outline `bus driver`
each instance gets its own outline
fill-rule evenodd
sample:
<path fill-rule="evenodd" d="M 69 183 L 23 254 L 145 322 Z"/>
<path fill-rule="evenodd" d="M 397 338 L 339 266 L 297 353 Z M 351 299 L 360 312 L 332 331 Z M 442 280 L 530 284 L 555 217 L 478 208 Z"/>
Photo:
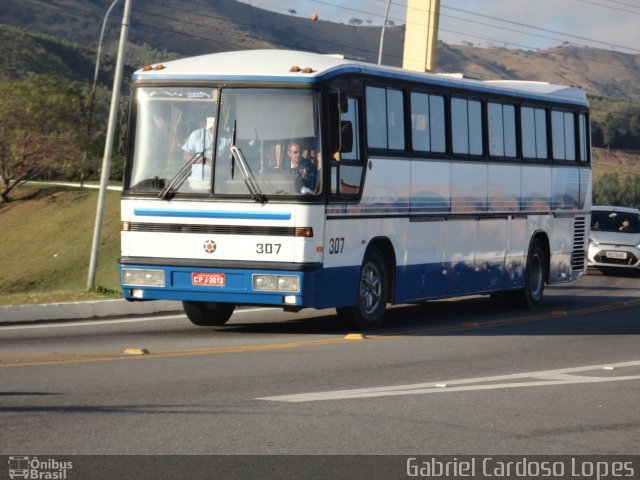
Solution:
<path fill-rule="evenodd" d="M 198 163 L 202 162 L 202 157 L 204 153 L 205 163 L 207 160 L 211 161 L 213 156 L 214 135 L 215 127 L 215 117 L 207 117 L 205 128 L 200 128 L 193 131 L 189 136 L 182 148 L 184 152 L 183 157 L 185 161 L 189 161 L 195 156 L 201 157 L 197 161 Z"/>

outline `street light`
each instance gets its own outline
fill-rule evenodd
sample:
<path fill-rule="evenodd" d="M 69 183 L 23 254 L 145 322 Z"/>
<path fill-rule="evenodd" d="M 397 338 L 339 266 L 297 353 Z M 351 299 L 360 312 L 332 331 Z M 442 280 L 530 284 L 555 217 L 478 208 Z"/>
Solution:
<path fill-rule="evenodd" d="M 100 61 L 102 46 L 104 35 L 108 18 L 112 10 L 116 4 L 120 0 L 114 0 L 109 7 L 104 17 L 102 24 L 98 45 L 97 55 L 93 81 L 92 88 L 92 100 L 95 96 L 95 93 L 99 71 Z"/>
<path fill-rule="evenodd" d="M 392 1 L 393 0 L 388 0 L 387 4 L 383 23 L 380 40 L 379 51 L 378 61 L 378 65 L 381 65 L 383 47 L 384 41 L 384 37 L 387 21 L 390 8 Z"/>
<path fill-rule="evenodd" d="M 87 284 L 87 289 L 90 290 L 95 287 L 95 283 L 98 258 L 98 253 L 101 236 L 102 223 L 104 215 L 104 208 L 110 171 L 112 151 L 115 127 L 119 101 L 123 67 L 124 63 L 125 49 L 131 5 L 131 0 L 125 0 L 124 11 L 121 26 L 121 30 L 116 67 L 114 77 L 110 111 L 102 166 L 101 177 L 91 254 Z"/>
<path fill-rule="evenodd" d="M 119 0 L 114 0 L 107 10 L 103 19 L 98 45 L 94 74 L 89 105 L 89 108 L 86 137 L 87 144 L 82 160 L 80 184 L 83 186 L 85 171 L 85 165 L 88 147 L 92 130 L 92 123 L 97 84 L 99 72 L 102 47 L 104 35 L 108 18 L 113 8 Z"/>

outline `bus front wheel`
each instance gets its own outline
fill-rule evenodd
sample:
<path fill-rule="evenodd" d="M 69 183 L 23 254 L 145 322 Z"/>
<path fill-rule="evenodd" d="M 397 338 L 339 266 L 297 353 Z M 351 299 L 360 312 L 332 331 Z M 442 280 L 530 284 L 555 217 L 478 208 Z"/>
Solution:
<path fill-rule="evenodd" d="M 200 326 L 215 326 L 224 325 L 230 318 L 235 308 L 235 304 L 204 302 L 199 302 L 183 301 L 182 303 L 185 313 L 190 321 L 194 324 Z"/>
<path fill-rule="evenodd" d="M 383 257 L 378 249 L 373 248 L 365 255 L 361 269 L 358 287 L 357 305 L 350 307 L 341 307 L 337 309 L 338 315 L 346 319 L 355 326 L 363 330 L 372 330 L 378 327 L 382 322 L 385 314 L 388 295 L 388 275 Z"/>

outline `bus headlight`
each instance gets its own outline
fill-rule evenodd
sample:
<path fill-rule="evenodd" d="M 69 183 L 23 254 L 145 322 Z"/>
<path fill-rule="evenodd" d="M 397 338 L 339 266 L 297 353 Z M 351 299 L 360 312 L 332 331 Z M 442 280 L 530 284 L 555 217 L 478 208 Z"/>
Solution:
<path fill-rule="evenodd" d="M 253 289 L 256 290 L 273 291 L 277 290 L 277 276 L 273 275 L 253 275 Z"/>
<path fill-rule="evenodd" d="M 148 286 L 161 287 L 165 287 L 165 275 L 163 270 L 132 269 L 122 269 L 122 281 L 123 285 Z"/>
<path fill-rule="evenodd" d="M 253 289 L 261 291 L 275 291 L 296 292 L 300 292 L 300 281 L 298 276 L 284 275 L 260 274 L 253 274 Z"/>
<path fill-rule="evenodd" d="M 299 276 L 278 276 L 278 291 L 294 292 L 298 292 L 300 289 L 299 280 Z"/>

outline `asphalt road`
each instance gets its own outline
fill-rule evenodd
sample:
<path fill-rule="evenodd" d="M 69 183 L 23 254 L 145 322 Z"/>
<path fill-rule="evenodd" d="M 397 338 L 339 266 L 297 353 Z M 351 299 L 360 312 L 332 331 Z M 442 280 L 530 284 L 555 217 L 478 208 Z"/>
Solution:
<path fill-rule="evenodd" d="M 194 454 L 310 455 L 559 454 L 575 455 L 636 454 L 640 449 L 640 282 L 638 278 L 589 275 L 575 283 L 546 289 L 544 306 L 533 312 L 497 308 L 485 296 L 392 308 L 384 327 L 363 339 L 341 326 L 333 311 L 305 311 L 295 314 L 266 309 L 238 310 L 225 327 L 205 328 L 192 326 L 183 315 L 128 318 L 108 320 L 0 327 L 0 453 L 4 455 L 46 453 L 54 455 L 90 454 L 131 455 Z M 123 353 L 128 349 L 149 351 L 144 355 Z"/>

